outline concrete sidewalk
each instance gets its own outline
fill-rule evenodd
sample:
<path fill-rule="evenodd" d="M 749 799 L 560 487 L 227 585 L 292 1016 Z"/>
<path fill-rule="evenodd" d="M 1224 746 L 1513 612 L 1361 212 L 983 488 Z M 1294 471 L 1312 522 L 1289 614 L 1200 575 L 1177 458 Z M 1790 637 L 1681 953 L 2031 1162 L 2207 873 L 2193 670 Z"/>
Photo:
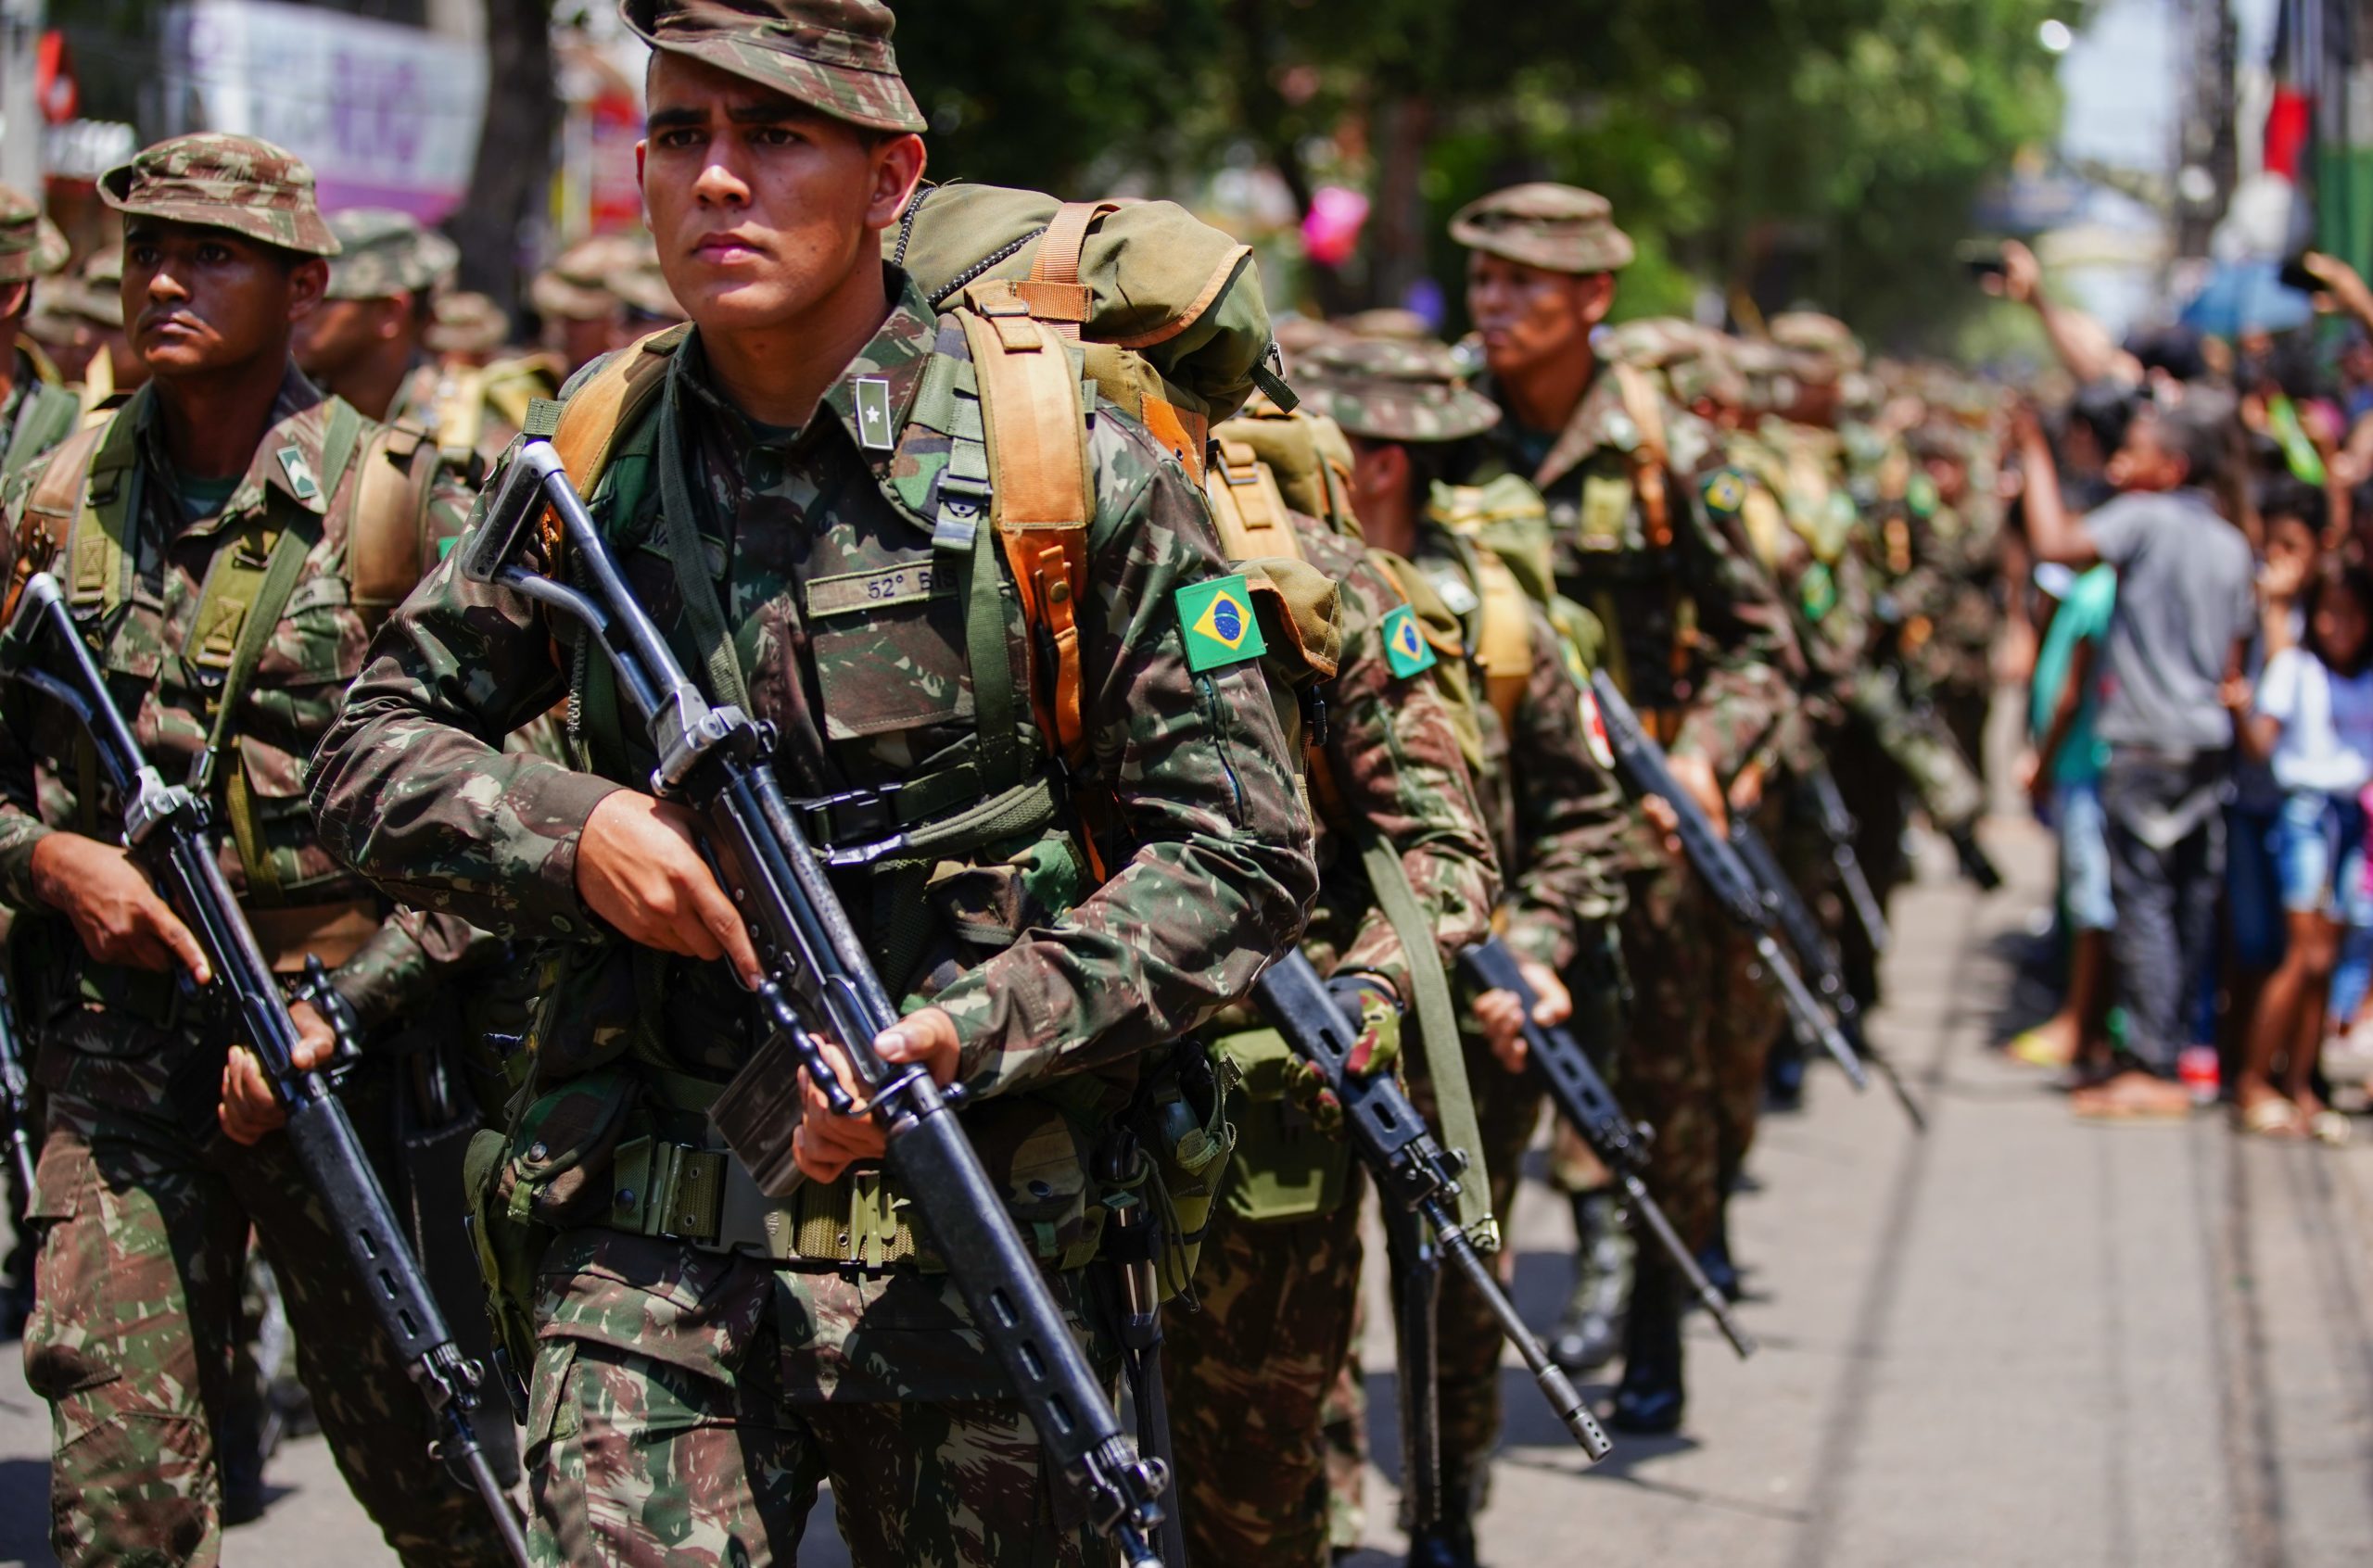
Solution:
<path fill-rule="evenodd" d="M 1927 1564 L 2314 1564 L 2365 1562 L 2373 1536 L 2373 1144 L 2345 1152 L 2233 1139 L 2220 1116 L 2149 1129 L 2081 1127 L 2038 1076 L 1997 1053 L 2024 922 L 2047 883 L 2049 845 L 2033 828 L 2010 824 L 1989 836 L 2013 885 L 1981 902 L 1937 859 L 1900 899 L 1887 1002 L 1872 1032 L 1911 1077 L 1935 1129 L 1917 1140 L 1882 1090 L 1855 1097 L 1834 1073 L 1816 1069 L 1808 1111 L 1767 1122 L 1733 1224 L 1753 1296 L 1742 1314 L 1764 1348 L 1742 1366 L 1701 1321 L 1691 1323 L 1689 1428 L 1678 1439 L 1625 1442 L 1587 1473 L 1513 1356 L 1504 1367 L 1509 1436 L 1482 1536 L 1493 1564 L 1702 1564 L 1731 1568 L 1850 1568 Z M 229 1564 L 388 1563 L 315 1440 L 285 1450 L 271 1475 L 282 1494 L 265 1521 L 229 1536 Z M 45 1413 L 26 1394 L 15 1354 L 0 1350 L 0 1562 L 44 1563 Z M 1564 1205 L 1529 1185 L 1515 1223 L 1516 1296 L 1537 1325 L 1553 1319 L 1569 1276 Z M 1376 1453 L 1393 1455 L 1390 1344 L 1370 1342 Z M 1390 1479 L 1371 1476 L 1368 1568 L 1395 1561 Z M 834 1568 L 846 1555 L 822 1530 L 802 1562 Z"/>

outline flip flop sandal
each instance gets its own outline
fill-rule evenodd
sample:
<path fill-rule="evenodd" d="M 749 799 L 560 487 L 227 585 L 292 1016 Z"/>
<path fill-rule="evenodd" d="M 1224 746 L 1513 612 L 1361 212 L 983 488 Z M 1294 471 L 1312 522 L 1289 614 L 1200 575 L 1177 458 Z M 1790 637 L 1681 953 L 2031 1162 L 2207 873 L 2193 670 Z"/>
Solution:
<path fill-rule="evenodd" d="M 2336 1148 L 2347 1146 L 2353 1139 L 2354 1128 L 2350 1119 L 2339 1111 L 2329 1108 L 2316 1113 L 2308 1119 L 2307 1127 L 2313 1137 L 2328 1146 Z"/>
<path fill-rule="evenodd" d="M 2303 1132 L 2299 1108 L 2291 1101 L 2279 1097 L 2267 1097 L 2240 1112 L 2240 1130 L 2249 1135 L 2274 1138 L 2296 1138 Z"/>
<path fill-rule="evenodd" d="M 2074 1058 L 2059 1052 L 2049 1041 L 2040 1029 L 2032 1029 L 2016 1035 L 2007 1047 L 2007 1054 L 2015 1059 L 2031 1066 L 2048 1069 L 2066 1069 Z"/>

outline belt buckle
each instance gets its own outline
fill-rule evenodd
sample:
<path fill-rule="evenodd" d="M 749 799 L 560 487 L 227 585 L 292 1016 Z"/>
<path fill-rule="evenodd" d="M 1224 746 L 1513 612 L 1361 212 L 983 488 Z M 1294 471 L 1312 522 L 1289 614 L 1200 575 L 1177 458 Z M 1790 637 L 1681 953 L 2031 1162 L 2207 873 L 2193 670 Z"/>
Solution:
<path fill-rule="evenodd" d="M 895 842 L 904 842 L 895 817 L 895 801 L 903 785 L 893 783 L 875 789 L 859 789 L 791 802 L 793 808 L 801 813 L 812 842 L 822 847 L 834 864 L 842 864 L 841 855 L 850 841 L 882 841 L 880 846 L 869 842 L 857 845 L 855 849 L 870 851 L 863 859 L 877 858 Z"/>

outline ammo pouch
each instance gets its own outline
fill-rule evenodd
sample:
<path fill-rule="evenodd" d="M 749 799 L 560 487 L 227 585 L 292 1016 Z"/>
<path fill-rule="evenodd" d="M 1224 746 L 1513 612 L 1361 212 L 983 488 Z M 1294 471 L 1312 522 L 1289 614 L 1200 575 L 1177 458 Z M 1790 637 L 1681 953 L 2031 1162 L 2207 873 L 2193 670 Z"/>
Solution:
<path fill-rule="evenodd" d="M 1191 1037 L 1172 1047 L 1164 1063 L 1150 1072 L 1126 1119 L 1141 1156 L 1144 1178 L 1133 1194 L 1106 1194 L 1106 1206 L 1115 1208 L 1133 1198 L 1151 1204 L 1159 1227 L 1160 1246 L 1153 1258 L 1159 1299 L 1166 1301 L 1187 1294 L 1238 1134 L 1229 1117 L 1238 1097 L 1231 1093 L 1237 1081 L 1236 1066 L 1225 1057 L 1215 1058 Z"/>
<path fill-rule="evenodd" d="M 549 1244 L 561 1230 L 599 1220 L 613 1198 L 607 1174 L 642 1087 L 636 1077 L 620 1068 L 573 1079 L 531 1102 L 508 1130 L 485 1129 L 472 1138 L 463 1159 L 463 1182 L 469 1224 L 498 1354 L 509 1361 L 508 1384 L 524 1377 L 535 1364 L 536 1334 L 534 1313 L 538 1268 Z"/>
<path fill-rule="evenodd" d="M 1241 1086 L 1234 1098 L 1238 1155 L 1237 1179 L 1227 1184 L 1225 1199 L 1230 1213 L 1252 1221 L 1305 1220 L 1333 1212 L 1345 1197 L 1353 1154 L 1347 1140 L 1324 1133 L 1288 1096 L 1287 1084 L 1296 1058 L 1281 1034 L 1272 1029 L 1255 1029 L 1222 1038 L 1213 1048 Z"/>

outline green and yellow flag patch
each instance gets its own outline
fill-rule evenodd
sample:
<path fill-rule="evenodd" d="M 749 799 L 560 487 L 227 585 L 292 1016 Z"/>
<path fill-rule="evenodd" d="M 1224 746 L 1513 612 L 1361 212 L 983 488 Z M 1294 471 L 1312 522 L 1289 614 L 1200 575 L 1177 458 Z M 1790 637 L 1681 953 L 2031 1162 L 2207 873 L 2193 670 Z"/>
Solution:
<path fill-rule="evenodd" d="M 1255 659 L 1267 651 L 1244 576 L 1237 575 L 1177 588 L 1174 593 L 1189 669 L 1198 673 Z"/>
<path fill-rule="evenodd" d="M 1382 618 L 1380 625 L 1388 665 L 1394 676 L 1406 678 L 1435 665 L 1436 658 L 1419 626 L 1414 610 L 1407 604 L 1392 607 Z"/>

